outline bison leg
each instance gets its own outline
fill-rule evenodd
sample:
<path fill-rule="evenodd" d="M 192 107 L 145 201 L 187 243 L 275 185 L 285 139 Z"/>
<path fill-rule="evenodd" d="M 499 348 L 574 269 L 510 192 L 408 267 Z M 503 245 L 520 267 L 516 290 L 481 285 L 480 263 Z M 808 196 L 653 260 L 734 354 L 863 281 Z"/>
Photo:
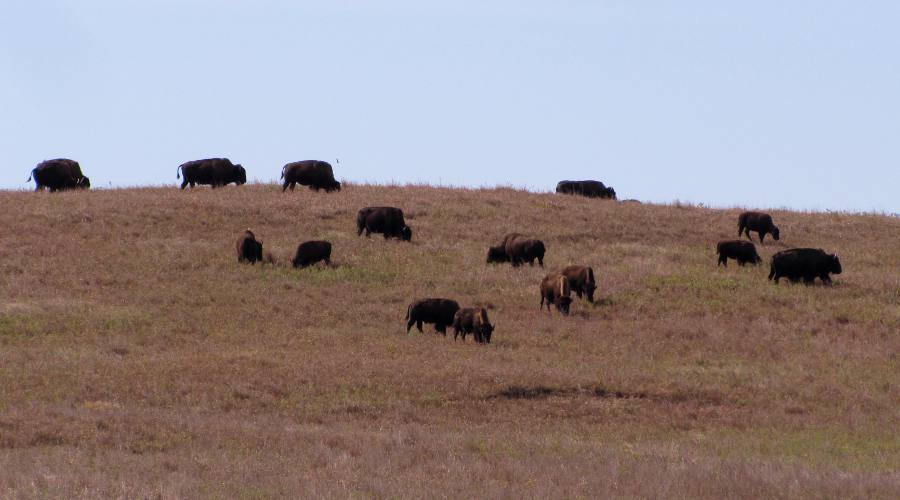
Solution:
<path fill-rule="evenodd" d="M 409 319 L 407 326 L 407 333 L 408 335 L 412 326 L 416 321 L 413 319 Z M 420 329 L 421 331 L 421 326 Z"/>
<path fill-rule="evenodd" d="M 189 183 L 188 179 L 186 178 L 185 178 L 182 183 L 180 187 L 181 190 L 184 190 L 185 188 Z"/>
<path fill-rule="evenodd" d="M 832 285 L 832 281 L 828 273 L 824 273 L 819 276 L 822 281 L 825 285 Z"/>
<path fill-rule="evenodd" d="M 543 259 L 542 257 L 538 257 L 538 260 L 540 267 L 544 267 Z"/>
<path fill-rule="evenodd" d="M 420 320 L 416 322 L 416 326 L 420 333 L 424 333 L 423 328 L 423 322 Z"/>
<path fill-rule="evenodd" d="M 435 325 L 436 331 L 442 333 L 446 338 L 446 325 L 445 325 L 441 323 L 438 323 Z"/>
<path fill-rule="evenodd" d="M 760 231 L 758 232 L 759 236 L 761 245 L 762 244 L 764 243 L 764 239 L 767 233 L 764 231 Z"/>
<path fill-rule="evenodd" d="M 723 265 L 727 268 L 727 257 L 721 254 L 720 254 L 718 258 L 717 268 L 718 267 Z"/>
<path fill-rule="evenodd" d="M 283 193 L 285 192 L 290 184 L 288 181 L 285 181 L 283 185 Z"/>

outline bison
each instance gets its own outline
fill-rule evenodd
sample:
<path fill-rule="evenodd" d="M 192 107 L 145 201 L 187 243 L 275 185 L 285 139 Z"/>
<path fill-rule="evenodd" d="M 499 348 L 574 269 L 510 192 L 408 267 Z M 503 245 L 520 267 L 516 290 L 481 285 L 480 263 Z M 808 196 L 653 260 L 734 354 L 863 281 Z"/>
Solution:
<path fill-rule="evenodd" d="M 556 192 L 562 194 L 568 194 L 579 195 L 594 198 L 609 199 L 616 200 L 616 195 L 615 190 L 611 187 L 605 186 L 602 182 L 593 180 L 573 181 L 565 180 L 559 182 L 556 187 Z"/>
<path fill-rule="evenodd" d="M 518 233 L 510 233 L 505 236 L 501 244 L 513 266 L 517 267 L 526 262 L 533 266 L 536 259 L 541 267 L 543 267 L 543 260 L 546 250 L 544 243 L 540 240 L 528 238 Z"/>
<path fill-rule="evenodd" d="M 449 299 L 435 298 L 426 298 L 414 302 L 408 306 L 406 317 L 408 321 L 407 326 L 407 335 L 414 323 L 420 332 L 423 332 L 422 323 L 431 323 L 435 325 L 436 331 L 441 333 L 446 336 L 446 326 L 453 325 L 456 312 L 460 309 L 459 304 L 455 301 Z"/>
<path fill-rule="evenodd" d="M 340 191 L 341 187 L 341 183 L 335 180 L 332 167 L 328 162 L 315 160 L 305 160 L 285 164 L 282 170 L 281 177 L 284 181 L 283 186 L 283 192 L 289 188 L 293 191 L 296 184 L 307 186 L 312 190 L 318 191 L 323 188 L 326 192 Z"/>
<path fill-rule="evenodd" d="M 570 295 L 569 281 L 564 275 L 556 273 L 551 273 L 543 279 L 540 286 L 541 298 L 541 309 L 542 311 L 546 300 L 548 312 L 549 314 L 551 304 L 555 305 L 559 312 L 568 316 L 572 299 Z"/>
<path fill-rule="evenodd" d="M 744 232 L 749 240 L 751 239 L 750 232 L 754 231 L 758 232 L 761 245 L 766 235 L 770 233 L 777 242 L 780 238 L 780 231 L 778 227 L 774 225 L 772 218 L 769 214 L 758 212 L 751 211 L 740 214 L 738 223 L 739 231 L 739 238 Z"/>
<path fill-rule="evenodd" d="M 477 343 L 490 343 L 491 338 L 494 327 L 490 322 L 488 318 L 486 309 L 482 308 L 465 308 L 459 310 L 455 313 L 452 325 L 454 330 L 454 341 L 461 334 L 463 341 L 468 333 L 473 333 Z"/>
<path fill-rule="evenodd" d="M 324 261 L 326 265 L 331 265 L 331 259 L 332 244 L 327 241 L 308 241 L 300 244 L 297 248 L 295 256 L 292 260 L 293 267 L 306 267 L 314 264 L 320 261 Z"/>
<path fill-rule="evenodd" d="M 180 187 L 183 191 L 188 184 L 192 189 L 196 184 L 205 185 L 210 185 L 214 188 L 232 183 L 242 185 L 246 183 L 246 170 L 239 164 L 233 164 L 228 158 L 212 158 L 192 161 L 181 164 L 176 171 L 178 179 L 183 174 L 183 181 Z"/>
<path fill-rule="evenodd" d="M 401 209 L 392 207 L 368 207 L 359 210 L 357 217 L 357 223 L 358 235 L 361 235 L 365 230 L 365 234 L 368 238 L 371 233 L 382 233 L 385 239 L 392 237 L 400 239 L 404 241 L 410 241 L 412 236 L 411 228 L 406 225 L 403 213 Z"/>
<path fill-rule="evenodd" d="M 834 254 L 828 254 L 821 249 L 805 248 L 795 248 L 776 253 L 772 258 L 770 272 L 768 279 L 778 283 L 781 277 L 785 277 L 795 283 L 802 279 L 806 285 L 812 285 L 816 277 L 820 278 L 824 284 L 831 284 L 830 274 L 842 274 L 842 268 L 839 258 Z"/>
<path fill-rule="evenodd" d="M 580 300 L 585 295 L 590 303 L 594 303 L 594 293 L 597 288 L 593 270 L 590 266 L 573 265 L 567 267 L 562 270 L 561 274 L 567 278 L 570 289 L 575 292 Z"/>
<path fill-rule="evenodd" d="M 740 240 L 729 240 L 727 241 L 720 241 L 717 245 L 718 262 L 717 267 L 720 265 L 727 267 L 727 260 L 730 258 L 736 260 L 739 266 L 743 266 L 748 263 L 756 265 L 762 261 L 758 254 L 755 246 L 752 242 Z"/>
<path fill-rule="evenodd" d="M 237 240 L 236 246 L 238 261 L 240 263 L 248 262 L 254 264 L 258 261 L 263 262 L 263 248 L 262 241 L 257 240 L 253 232 L 248 227 Z"/>
<path fill-rule="evenodd" d="M 84 176 L 78 162 L 70 159 L 59 158 L 40 162 L 32 171 L 26 183 L 34 179 L 36 186 L 35 191 L 41 191 L 46 187 L 51 192 L 72 189 L 90 189 L 90 181 L 88 177 Z"/>

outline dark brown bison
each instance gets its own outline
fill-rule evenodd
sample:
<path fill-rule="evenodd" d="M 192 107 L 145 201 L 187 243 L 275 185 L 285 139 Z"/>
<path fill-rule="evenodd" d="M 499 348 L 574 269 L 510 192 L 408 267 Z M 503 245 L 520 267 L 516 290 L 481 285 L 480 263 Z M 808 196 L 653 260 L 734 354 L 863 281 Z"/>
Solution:
<path fill-rule="evenodd" d="M 613 188 L 605 186 L 602 182 L 593 180 L 575 181 L 564 180 L 559 182 L 556 187 L 556 192 L 562 194 L 569 194 L 578 195 L 595 198 L 610 199 L 616 200 L 616 194 Z"/>
<path fill-rule="evenodd" d="M 454 329 L 454 341 L 461 334 L 463 341 L 468 333 L 473 333 L 477 343 L 490 343 L 491 338 L 494 327 L 490 322 L 487 314 L 487 310 L 483 308 L 465 308 L 457 311 L 455 314 L 452 325 Z"/>
<path fill-rule="evenodd" d="M 257 240 L 253 232 L 248 227 L 240 236 L 237 241 L 236 246 L 238 261 L 240 263 L 248 262 L 252 264 L 263 260 L 263 248 L 262 241 Z"/>
<path fill-rule="evenodd" d="M 772 218 L 769 214 L 758 212 L 751 211 L 740 214 L 738 223 L 739 229 L 739 237 L 746 232 L 747 240 L 751 239 L 750 232 L 754 231 L 758 232 L 761 244 L 767 234 L 771 234 L 777 242 L 780 238 L 780 232 L 778 227 L 774 225 Z"/>
<path fill-rule="evenodd" d="M 26 182 L 34 179 L 36 186 L 35 191 L 40 191 L 47 187 L 50 192 L 72 189 L 86 189 L 90 188 L 90 181 L 88 177 L 84 176 L 78 162 L 70 159 L 59 158 L 41 162 L 32 170 L 30 175 Z"/>
<path fill-rule="evenodd" d="M 214 188 L 232 183 L 242 185 L 246 183 L 246 171 L 240 164 L 234 165 L 228 158 L 211 158 L 191 161 L 181 164 L 176 171 L 178 179 L 183 173 L 183 181 L 180 187 L 184 190 L 189 184 L 192 189 L 196 184 L 205 185 L 210 185 Z"/>
<path fill-rule="evenodd" d="M 833 254 L 828 254 L 821 249 L 805 248 L 795 248 L 776 253 L 772 258 L 769 279 L 778 283 L 781 277 L 786 277 L 792 282 L 797 282 L 802 279 L 806 285 L 811 285 L 818 276 L 824 284 L 831 284 L 830 274 L 842 274 L 842 268 L 839 258 Z"/>
<path fill-rule="evenodd" d="M 401 209 L 392 207 L 368 207 L 359 210 L 357 217 L 357 223 L 358 235 L 362 234 L 364 230 L 367 237 L 372 233 L 382 233 L 385 239 L 392 237 L 407 241 L 411 240 L 412 232 L 405 222 L 403 213 Z"/>
<path fill-rule="evenodd" d="M 293 191 L 296 184 L 307 186 L 312 190 L 318 191 L 323 188 L 326 192 L 340 191 L 341 187 L 341 183 L 335 180 L 332 167 L 328 162 L 315 160 L 305 160 L 286 164 L 282 170 L 281 177 L 284 181 L 283 186 L 283 192 L 289 187 Z"/>
<path fill-rule="evenodd" d="M 296 251 L 295 256 L 292 260 L 293 267 L 306 267 L 314 264 L 320 261 L 324 261 L 326 265 L 331 265 L 331 260 L 332 244 L 327 241 L 308 241 L 300 244 Z"/>
<path fill-rule="evenodd" d="M 497 263 L 510 262 L 510 259 L 505 250 L 504 246 L 494 246 L 489 248 L 486 261 L 489 264 L 493 263 Z"/>
<path fill-rule="evenodd" d="M 740 240 L 728 240 L 726 241 L 720 241 L 717 245 L 718 262 L 717 266 L 724 265 L 727 267 L 727 260 L 730 258 L 736 260 L 739 266 L 743 266 L 748 263 L 756 265 L 762 261 L 758 254 L 755 246 L 752 242 Z"/>
<path fill-rule="evenodd" d="M 435 325 L 436 331 L 441 333 L 446 336 L 446 327 L 453 324 L 455 315 L 460 308 L 459 304 L 455 301 L 447 299 L 435 298 L 429 298 L 416 301 L 409 305 L 406 316 L 407 322 L 407 334 L 415 323 L 420 332 L 423 332 L 422 327 L 422 323 L 430 323 Z"/>
<path fill-rule="evenodd" d="M 540 286 L 541 298 L 541 311 L 546 300 L 548 312 L 550 312 L 550 308 L 551 304 L 555 305 L 558 311 L 568 316 L 572 299 L 570 295 L 570 291 L 568 279 L 561 274 L 555 273 L 551 273 L 543 279 Z"/>
<path fill-rule="evenodd" d="M 543 260 L 546 250 L 544 243 L 540 240 L 528 238 L 518 233 L 510 233 L 505 236 L 501 244 L 513 266 L 517 267 L 526 262 L 533 266 L 536 259 L 541 267 L 543 267 Z"/>
<path fill-rule="evenodd" d="M 593 270 L 590 266 L 571 265 L 562 270 L 561 274 L 567 278 L 570 289 L 575 292 L 579 299 L 586 295 L 589 302 L 594 303 L 594 293 L 597 288 Z"/>

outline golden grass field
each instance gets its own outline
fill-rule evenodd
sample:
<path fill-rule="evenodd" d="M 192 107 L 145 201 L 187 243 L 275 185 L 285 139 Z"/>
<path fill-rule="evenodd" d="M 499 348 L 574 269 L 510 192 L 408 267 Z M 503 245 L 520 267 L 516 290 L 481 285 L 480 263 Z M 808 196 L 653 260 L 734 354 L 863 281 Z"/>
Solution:
<path fill-rule="evenodd" d="M 763 266 L 716 268 L 715 242 L 737 237 L 737 210 L 626 203 L 504 189 L 471 190 L 347 184 L 341 193 L 281 192 L 278 185 L 262 185 L 181 191 L 171 187 L 58 193 L 0 192 L 0 497 L 259 498 L 274 496 L 365 497 L 900 497 L 900 218 L 771 210 L 783 238 L 759 248 Z M 432 328 L 406 335 L 404 317 L 409 301 L 426 296 L 451 297 L 464 306 L 487 305 L 496 330 L 488 347 L 435 335 Z M 767 282 L 768 260 L 775 251 L 807 245 L 838 253 L 844 268 L 832 287 Z M 545 274 L 569 264 L 593 265 L 598 280 L 597 305 L 576 301 L 568 318 L 539 311 L 538 283 Z M 370 204 L 402 207 L 414 232 L 412 244 L 356 236 L 355 211 Z M 546 268 L 484 265 L 486 248 L 513 230 L 541 238 L 547 244 Z M 295 270 L 285 265 L 299 241 L 329 239 L 336 267 Z M 248 226 L 282 262 L 277 267 L 238 265 L 233 241 Z"/>

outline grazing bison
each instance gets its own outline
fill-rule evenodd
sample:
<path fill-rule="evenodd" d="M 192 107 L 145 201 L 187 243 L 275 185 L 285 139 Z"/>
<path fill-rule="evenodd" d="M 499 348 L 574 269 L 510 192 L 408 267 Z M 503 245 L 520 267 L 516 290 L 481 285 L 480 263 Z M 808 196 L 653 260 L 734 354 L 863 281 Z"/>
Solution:
<path fill-rule="evenodd" d="M 546 250 L 544 243 L 540 240 L 532 239 L 524 236 L 518 233 L 510 233 L 505 236 L 501 244 L 513 266 L 517 267 L 526 262 L 533 266 L 536 258 L 540 266 L 543 267 L 543 260 Z"/>
<path fill-rule="evenodd" d="M 559 182 L 556 187 L 556 192 L 562 194 L 569 194 L 578 195 L 595 198 L 609 199 L 616 200 L 616 195 L 615 190 L 611 187 L 605 186 L 602 182 L 593 180 L 575 181 L 564 180 Z"/>
<path fill-rule="evenodd" d="M 563 314 L 568 315 L 572 299 L 570 295 L 569 280 L 561 274 L 551 273 L 543 279 L 540 286 L 541 298 L 541 310 L 542 310 L 546 299 L 548 312 L 550 312 L 550 305 L 553 304 Z"/>
<path fill-rule="evenodd" d="M 772 258 L 769 279 L 778 283 L 781 277 L 786 277 L 792 282 L 797 282 L 802 279 L 806 285 L 811 285 L 817 276 L 826 284 L 831 284 L 830 274 L 842 274 L 842 268 L 839 258 L 833 254 L 828 254 L 821 249 L 803 248 L 795 248 L 776 253 Z"/>
<path fill-rule="evenodd" d="M 454 329 L 454 341 L 461 334 L 463 341 L 468 333 L 473 333 L 477 343 L 490 343 L 491 337 L 494 327 L 490 322 L 488 318 L 486 309 L 482 308 L 465 308 L 457 311 L 455 314 L 452 325 Z"/>
<path fill-rule="evenodd" d="M 592 267 L 576 265 L 571 265 L 562 270 L 561 274 L 567 278 L 570 289 L 575 292 L 579 299 L 586 295 L 589 302 L 594 303 L 594 293 L 597 287 Z"/>
<path fill-rule="evenodd" d="M 739 266 L 743 266 L 748 263 L 756 265 L 762 261 L 758 254 L 755 246 L 752 242 L 740 240 L 729 240 L 727 241 L 720 241 L 717 245 L 718 262 L 717 267 L 724 264 L 727 268 L 727 259 L 731 258 L 737 261 Z"/>
<path fill-rule="evenodd" d="M 84 176 L 78 162 L 70 159 L 59 158 L 41 162 L 32 170 L 30 175 L 26 182 L 30 181 L 34 179 L 36 186 L 35 191 L 41 191 L 46 187 L 51 192 L 72 189 L 86 189 L 90 188 L 90 181 L 88 177 Z"/>
<path fill-rule="evenodd" d="M 296 184 L 307 186 L 312 190 L 318 191 L 323 188 L 326 192 L 340 191 L 342 185 L 334 178 L 332 166 L 327 162 L 315 160 L 305 160 L 286 164 L 282 170 L 281 177 L 284 181 L 283 188 L 283 192 L 289 187 L 293 191 Z"/>
<path fill-rule="evenodd" d="M 412 232 L 405 222 L 403 213 L 401 209 L 392 207 L 369 207 L 359 210 L 357 217 L 357 222 L 358 236 L 365 230 L 365 234 L 368 238 L 371 233 L 382 233 L 385 239 L 392 237 L 407 241 L 411 240 Z"/>
<path fill-rule="evenodd" d="M 507 255 L 504 247 L 502 246 L 489 247 L 486 262 L 489 264 L 494 263 L 498 263 L 509 262 L 510 260 L 509 256 Z"/>
<path fill-rule="evenodd" d="M 293 267 L 306 267 L 323 260 L 327 266 L 331 264 L 330 260 L 332 248 L 331 243 L 326 241 L 308 241 L 300 244 L 297 249 L 295 256 L 292 260 Z"/>
<path fill-rule="evenodd" d="M 246 183 L 246 171 L 240 164 L 234 165 L 228 158 L 212 158 L 192 161 L 181 164 L 176 171 L 178 178 L 184 177 L 181 186 L 182 191 L 188 184 L 192 189 L 196 184 L 205 185 L 210 185 L 214 188 L 226 185 L 233 182 L 237 185 L 242 185 Z"/>
<path fill-rule="evenodd" d="M 769 214 L 758 212 L 751 211 L 740 214 L 738 223 L 739 229 L 739 237 L 746 232 L 747 240 L 751 239 L 750 232 L 754 231 L 758 232 L 761 244 L 767 234 L 771 234 L 777 242 L 780 238 L 780 232 L 778 227 L 774 225 L 772 218 Z"/>
<path fill-rule="evenodd" d="M 263 261 L 263 248 L 262 241 L 257 240 L 253 232 L 248 228 L 241 235 L 238 239 L 236 246 L 238 261 L 240 263 L 249 262 L 254 265 L 257 261 Z"/>
<path fill-rule="evenodd" d="M 407 334 L 415 323 L 420 332 L 423 332 L 422 327 L 422 323 L 433 323 L 437 332 L 439 332 L 446 336 L 446 327 L 453 324 L 455 315 L 460 308 L 459 304 L 455 301 L 447 299 L 435 298 L 429 298 L 416 301 L 409 305 L 406 316 L 407 322 Z"/>

